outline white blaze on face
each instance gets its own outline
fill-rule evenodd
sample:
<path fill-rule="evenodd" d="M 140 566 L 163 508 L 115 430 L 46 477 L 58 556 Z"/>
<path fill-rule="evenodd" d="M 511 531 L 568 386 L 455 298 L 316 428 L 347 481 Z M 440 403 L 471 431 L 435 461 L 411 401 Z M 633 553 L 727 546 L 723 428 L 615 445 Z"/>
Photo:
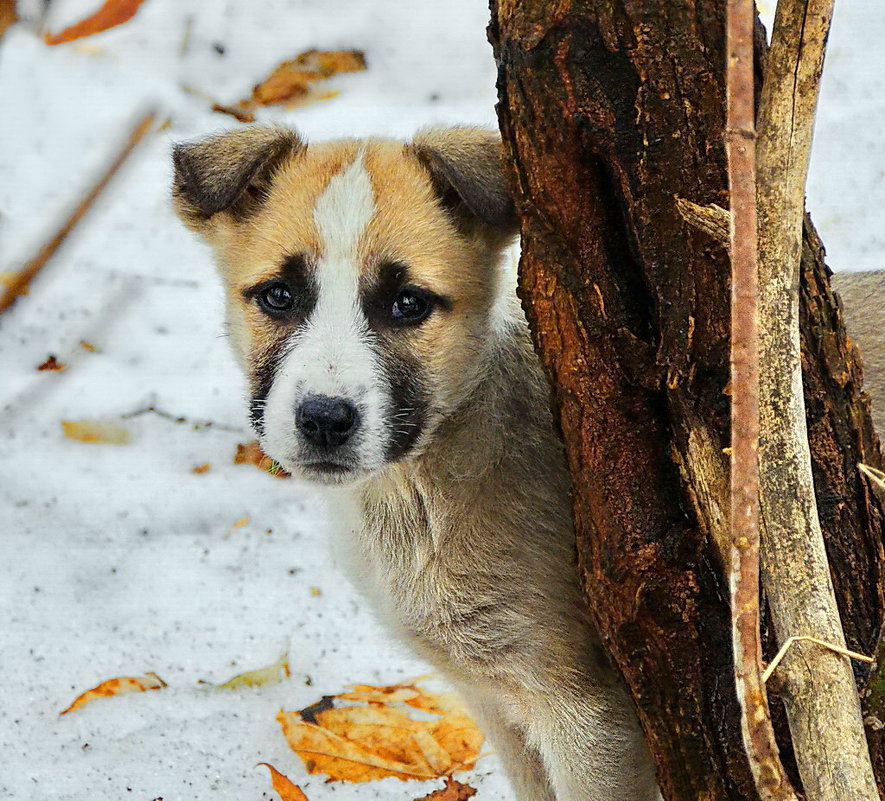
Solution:
<path fill-rule="evenodd" d="M 360 240 L 375 212 L 374 191 L 360 151 L 350 165 L 332 178 L 315 204 L 314 220 L 322 246 L 322 256 L 314 270 L 318 293 L 317 303 L 306 325 L 290 342 L 267 399 L 262 446 L 284 466 L 297 459 L 303 446 L 295 427 L 295 412 L 305 397 L 316 395 L 345 398 L 359 410 L 360 424 L 353 438 L 353 453 L 362 468 L 374 468 L 383 465 L 386 438 L 384 413 L 387 402 L 380 366 L 370 345 L 372 337 L 359 298 L 360 265 L 358 251 Z"/>

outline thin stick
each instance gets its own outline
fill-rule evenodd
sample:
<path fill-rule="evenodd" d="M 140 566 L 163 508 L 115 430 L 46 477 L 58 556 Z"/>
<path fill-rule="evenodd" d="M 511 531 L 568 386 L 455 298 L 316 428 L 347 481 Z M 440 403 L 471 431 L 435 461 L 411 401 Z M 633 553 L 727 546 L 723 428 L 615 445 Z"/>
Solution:
<path fill-rule="evenodd" d="M 810 636 L 791 636 L 783 645 L 762 674 L 762 678 L 763 682 L 767 682 L 777 667 L 795 642 L 805 641 L 813 643 L 844 656 L 871 664 L 875 662 L 874 658 L 831 643 L 826 642 L 818 638 Z"/>
<path fill-rule="evenodd" d="M 770 716 L 762 670 L 761 641 L 759 621 L 759 377 L 755 147 L 753 46 L 754 0 L 729 0 L 727 8 L 727 147 L 730 196 L 731 320 L 731 490 L 729 574 L 731 597 L 734 664 L 736 688 L 742 711 L 741 726 L 745 750 L 761 801 L 783 801 L 797 798 L 781 764 Z"/>
<path fill-rule="evenodd" d="M 845 643 L 815 501 L 803 392 L 799 330 L 799 273 L 804 213 L 804 193 L 818 93 L 833 0 L 780 0 L 767 59 L 757 127 L 757 208 L 759 232 L 760 321 L 763 334 L 760 368 L 761 394 L 762 558 L 763 580 L 778 641 L 785 644 L 791 637 L 809 635 L 844 649 Z M 832 651 L 796 640 L 782 661 L 784 699 L 798 767 L 808 801 L 879 801 L 865 737 L 857 689 L 849 662 Z"/>
<path fill-rule="evenodd" d="M 88 211 L 107 186 L 111 180 L 151 128 L 155 118 L 154 112 L 149 112 L 140 119 L 130 133 L 124 145 L 98 181 L 78 204 L 60 228 L 40 249 L 36 256 L 24 266 L 8 284 L 5 292 L 0 298 L 0 313 L 4 312 L 13 304 L 17 297 L 25 292 L 33 279 L 57 251 L 77 224 Z"/>

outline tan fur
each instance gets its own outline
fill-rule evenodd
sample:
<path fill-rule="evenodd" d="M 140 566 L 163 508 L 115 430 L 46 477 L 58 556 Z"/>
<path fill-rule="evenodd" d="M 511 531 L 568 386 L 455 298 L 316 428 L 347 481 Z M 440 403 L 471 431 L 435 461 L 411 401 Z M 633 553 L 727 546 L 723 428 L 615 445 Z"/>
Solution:
<path fill-rule="evenodd" d="M 287 332 L 263 319 L 254 304 L 243 299 L 242 289 L 271 274 L 287 253 L 316 253 L 320 245 L 311 212 L 323 187 L 361 148 L 375 197 L 375 213 L 359 244 L 360 271 L 369 283 L 383 262 L 404 262 L 423 286 L 449 298 L 452 306 L 406 332 L 377 333 L 377 344 L 389 357 L 419 366 L 432 400 L 433 416 L 420 447 L 356 484 L 337 489 L 336 509 L 353 513 L 341 521 L 345 547 L 358 585 L 371 597 L 388 624 L 453 681 L 471 705 L 500 754 L 520 801 L 650 801 L 657 797 L 653 769 L 630 701 L 606 659 L 591 625 L 579 587 L 570 510 L 569 477 L 549 409 L 549 389 L 536 358 L 519 305 L 513 297 L 503 321 L 493 315 L 501 289 L 501 248 L 515 234 L 515 221 L 501 171 L 499 140 L 486 131 L 426 131 L 412 145 L 380 140 L 291 147 L 261 177 L 267 187 L 233 213 L 221 209 L 206 220 L 198 215 L 202 196 L 176 188 L 177 207 L 184 220 L 212 243 L 227 286 L 229 323 L 236 352 L 247 370 L 281 343 Z M 183 149 L 178 158 L 181 169 L 199 170 Z M 228 146 L 221 146 L 225 168 L 237 174 Z"/>

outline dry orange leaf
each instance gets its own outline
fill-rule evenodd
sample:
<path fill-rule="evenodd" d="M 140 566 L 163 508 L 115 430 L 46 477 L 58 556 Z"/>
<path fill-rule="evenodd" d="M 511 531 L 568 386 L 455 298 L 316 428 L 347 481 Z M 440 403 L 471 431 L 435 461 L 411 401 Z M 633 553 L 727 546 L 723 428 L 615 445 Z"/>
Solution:
<path fill-rule="evenodd" d="M 80 340 L 79 343 L 80 347 L 90 352 L 100 352 L 99 348 L 93 344 L 85 340 Z"/>
<path fill-rule="evenodd" d="M 195 474 L 205 474 L 211 470 L 211 465 L 208 463 L 203 463 L 192 468 L 192 472 Z"/>
<path fill-rule="evenodd" d="M 256 441 L 244 444 L 238 444 L 233 460 L 235 464 L 251 464 L 279 478 L 287 478 L 291 475 L 285 471 L 276 461 L 265 455 Z"/>
<path fill-rule="evenodd" d="M 113 444 L 118 445 L 130 443 L 130 433 L 125 427 L 116 423 L 87 420 L 61 422 L 65 436 L 73 440 L 86 443 Z"/>
<path fill-rule="evenodd" d="M 367 685 L 354 686 L 352 690 L 334 697 L 338 700 L 357 702 L 349 705 L 333 706 L 330 701 L 299 712 L 280 711 L 278 718 L 290 747 L 299 755 L 310 774 L 324 773 L 332 780 L 362 782 L 393 776 L 403 780 L 412 779 L 426 780 L 446 776 L 455 771 L 473 768 L 483 742 L 483 736 L 456 696 L 431 694 L 413 684 L 378 687 Z M 433 719 L 414 719 L 402 705 L 432 713 Z"/>
<path fill-rule="evenodd" d="M 301 789 L 301 788 L 291 782 L 285 775 L 281 773 L 268 763 L 259 763 L 259 765 L 269 768 L 271 776 L 273 789 L 278 793 L 282 801 L 308 801 L 307 797 Z"/>
<path fill-rule="evenodd" d="M 476 789 L 455 780 L 451 777 L 445 777 L 445 787 L 435 790 L 429 794 L 414 801 L 466 801 L 477 793 Z"/>
<path fill-rule="evenodd" d="M 59 362 L 54 354 L 50 354 L 44 362 L 40 364 L 37 368 L 38 371 L 64 371 L 69 366 L 65 363 Z"/>
<path fill-rule="evenodd" d="M 214 103 L 212 110 L 232 115 L 241 122 L 253 122 L 255 118 L 254 112 L 258 107 L 270 105 L 285 104 L 292 108 L 337 97 L 338 92 L 314 92 L 313 83 L 325 80 L 339 73 L 362 71 L 366 69 L 365 55 L 359 51 L 330 51 L 308 50 L 289 60 L 282 62 L 262 81 L 254 87 L 251 97 L 231 105 Z"/>
<path fill-rule="evenodd" d="M 107 30 L 125 23 L 135 15 L 144 0 L 107 0 L 104 4 L 92 15 L 69 27 L 57 34 L 44 33 L 44 42 L 48 45 L 56 45 L 66 43 Z"/>
<path fill-rule="evenodd" d="M 259 105 L 269 105 L 283 103 L 298 99 L 308 93 L 312 82 L 324 80 L 338 73 L 362 71 L 366 69 L 364 54 L 359 51 L 327 51 L 309 50 L 300 54 L 294 59 L 283 62 L 274 69 L 268 77 L 253 89 L 252 100 Z"/>
<path fill-rule="evenodd" d="M 58 714 L 63 715 L 81 707 L 99 697 L 107 697 L 150 690 L 157 690 L 168 686 L 161 678 L 154 673 L 150 672 L 141 677 L 123 677 L 107 680 L 77 697 L 69 707 Z"/>

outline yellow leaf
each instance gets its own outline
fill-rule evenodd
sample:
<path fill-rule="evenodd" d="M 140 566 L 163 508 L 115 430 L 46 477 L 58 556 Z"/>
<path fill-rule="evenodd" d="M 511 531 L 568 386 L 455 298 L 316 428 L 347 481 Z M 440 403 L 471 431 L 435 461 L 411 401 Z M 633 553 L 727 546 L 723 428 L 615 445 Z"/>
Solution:
<path fill-rule="evenodd" d="M 278 771 L 271 765 L 267 763 L 258 763 L 260 765 L 268 768 L 271 774 L 272 784 L 274 790 L 280 795 L 281 801 L 308 801 L 307 797 L 301 789 L 301 788 L 294 784 L 283 774 Z"/>
<path fill-rule="evenodd" d="M 396 685 L 385 687 L 359 685 L 335 698 L 357 704 L 329 708 L 327 704 L 300 713 L 280 711 L 278 718 L 289 745 L 303 761 L 309 773 L 324 773 L 332 780 L 360 782 L 392 776 L 402 779 L 432 779 L 473 767 L 483 742 L 483 736 L 456 696 L 434 695 L 411 685 Z M 402 704 L 434 714 L 435 719 L 414 719 L 406 709 L 399 708 Z"/>
<path fill-rule="evenodd" d="M 73 440 L 86 443 L 116 444 L 118 445 L 130 443 L 130 432 L 123 426 L 115 423 L 89 420 L 81 420 L 77 421 L 61 421 L 65 436 Z"/>
<path fill-rule="evenodd" d="M 130 693 L 161 689 L 167 686 L 165 682 L 154 673 L 150 672 L 141 677 L 121 677 L 108 680 L 83 693 L 74 700 L 71 705 L 58 714 L 64 715 L 100 697 L 108 697 Z"/>
<path fill-rule="evenodd" d="M 238 674 L 219 685 L 214 685 L 220 689 L 238 689 L 242 687 L 256 687 L 279 682 L 291 676 L 287 650 L 275 663 L 262 668 Z"/>

